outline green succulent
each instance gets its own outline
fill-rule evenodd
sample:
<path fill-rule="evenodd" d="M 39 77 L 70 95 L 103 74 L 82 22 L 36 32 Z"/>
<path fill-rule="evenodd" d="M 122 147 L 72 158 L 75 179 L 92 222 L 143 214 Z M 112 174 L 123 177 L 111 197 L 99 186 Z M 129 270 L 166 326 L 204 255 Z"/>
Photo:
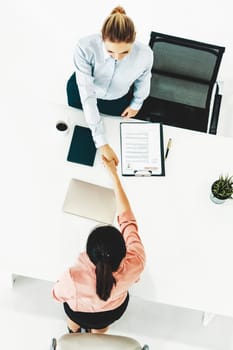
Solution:
<path fill-rule="evenodd" d="M 219 199 L 225 199 L 232 198 L 233 192 L 233 176 L 229 176 L 227 175 L 225 176 L 221 175 L 218 180 L 215 181 L 212 186 L 212 192 L 215 197 Z"/>

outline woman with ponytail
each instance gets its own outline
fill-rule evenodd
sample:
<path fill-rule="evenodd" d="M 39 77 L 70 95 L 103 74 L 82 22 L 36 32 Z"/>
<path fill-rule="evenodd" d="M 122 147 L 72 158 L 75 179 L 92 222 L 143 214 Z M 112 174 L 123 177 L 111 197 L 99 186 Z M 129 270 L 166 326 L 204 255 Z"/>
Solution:
<path fill-rule="evenodd" d="M 128 289 L 139 280 L 140 275 L 144 268 L 145 260 L 145 255 L 143 246 L 138 231 L 136 220 L 130 206 L 128 199 L 117 174 L 116 166 L 114 160 L 109 161 L 102 155 L 103 162 L 112 177 L 118 216 L 119 230 L 112 226 L 100 226 L 95 228 L 89 235 L 86 246 L 86 251 L 80 254 L 75 265 L 67 270 L 57 282 L 54 286 L 52 292 L 54 298 L 63 303 L 67 319 L 68 328 L 70 332 L 79 332 L 82 328 L 89 329 L 94 333 L 102 333 L 106 331 L 108 326 L 120 318 L 127 308 L 129 297 Z"/>
<path fill-rule="evenodd" d="M 120 116 L 128 118 L 135 117 L 142 105 L 145 98 L 149 95 L 150 87 L 151 71 L 153 60 L 153 53 L 149 46 L 141 43 L 135 40 L 136 34 L 133 21 L 127 16 L 125 11 L 121 6 L 117 6 L 106 19 L 102 27 L 101 33 L 88 36 L 79 40 L 74 53 L 74 57 L 75 73 L 72 75 L 67 84 L 67 90 L 68 104 L 73 107 L 83 109 L 87 123 L 92 132 L 93 139 L 97 148 L 99 148 L 102 155 L 108 160 L 114 160 L 116 165 L 118 164 L 118 158 L 114 151 L 108 143 L 104 130 L 103 122 L 99 112 L 114 116 Z"/>

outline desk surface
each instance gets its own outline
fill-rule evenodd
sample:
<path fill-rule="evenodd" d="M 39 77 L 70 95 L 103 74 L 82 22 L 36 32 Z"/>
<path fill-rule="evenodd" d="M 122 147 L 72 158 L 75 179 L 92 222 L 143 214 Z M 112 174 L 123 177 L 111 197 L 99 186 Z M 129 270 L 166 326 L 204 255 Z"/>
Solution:
<path fill-rule="evenodd" d="M 176 128 L 164 126 L 164 141 L 166 146 L 168 138 L 172 137 L 172 146 L 165 164 L 166 170 L 166 177 L 136 178 L 122 177 L 122 181 L 138 221 L 141 235 L 146 250 L 147 264 L 141 279 L 131 290 L 133 294 L 152 301 L 226 315 L 233 316 L 233 283 L 232 276 L 233 256 L 232 252 L 233 232 L 233 200 L 220 205 L 212 203 L 209 198 L 211 184 L 221 173 L 233 174 L 233 139 L 204 134 Z M 84 249 L 87 236 L 96 223 L 90 220 L 63 213 L 62 206 L 70 179 L 76 178 L 108 187 L 112 187 L 111 180 L 101 162 L 98 151 L 93 168 L 71 163 L 66 161 L 74 124 L 85 125 L 82 111 L 64 106 L 41 105 L 36 107 L 22 105 L 16 107 L 4 106 L 5 120 L 1 135 L 1 160 L 4 165 L 1 176 L 2 225 L 5 237 L 1 264 L 10 272 L 27 276 L 53 281 L 69 266 L 73 264 L 80 251 Z M 121 118 L 104 117 L 109 142 L 119 155 L 119 124 Z M 60 119 L 68 119 L 72 130 L 64 136 L 55 129 L 55 122 Z"/>

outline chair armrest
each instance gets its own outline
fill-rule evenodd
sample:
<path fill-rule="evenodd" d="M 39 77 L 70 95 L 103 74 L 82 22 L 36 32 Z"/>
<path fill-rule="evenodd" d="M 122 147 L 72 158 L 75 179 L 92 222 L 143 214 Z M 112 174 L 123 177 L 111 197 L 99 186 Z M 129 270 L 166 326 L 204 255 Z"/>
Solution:
<path fill-rule="evenodd" d="M 215 134 L 217 133 L 217 129 L 219 117 L 220 108 L 222 99 L 222 95 L 220 94 L 219 93 L 219 87 L 217 83 L 217 86 L 215 94 L 213 106 L 211 120 L 209 129 L 209 133 L 211 134 Z"/>
<path fill-rule="evenodd" d="M 129 337 L 123 336 L 114 335 L 106 334 L 79 333 L 69 333 L 71 334 L 66 334 L 59 338 L 57 344 L 59 350 L 70 350 L 87 349 L 92 350 L 90 349 L 97 350 L 117 350 L 121 349 L 130 350 L 141 350 L 142 348 L 140 344 L 134 339 Z M 148 350 L 148 346 L 143 349 Z"/>

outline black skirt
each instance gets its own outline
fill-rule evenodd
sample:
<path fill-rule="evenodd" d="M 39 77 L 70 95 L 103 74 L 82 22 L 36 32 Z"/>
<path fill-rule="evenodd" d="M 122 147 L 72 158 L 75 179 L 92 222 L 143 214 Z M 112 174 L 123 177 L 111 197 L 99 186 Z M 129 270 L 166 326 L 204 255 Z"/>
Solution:
<path fill-rule="evenodd" d="M 129 300 L 129 294 L 127 294 L 127 296 L 125 300 L 120 306 L 115 309 L 107 311 L 99 312 L 83 312 L 73 311 L 66 302 L 63 304 L 66 315 L 74 322 L 81 326 L 82 328 L 89 329 L 100 329 L 105 328 L 121 317 L 125 311 L 127 307 Z"/>

